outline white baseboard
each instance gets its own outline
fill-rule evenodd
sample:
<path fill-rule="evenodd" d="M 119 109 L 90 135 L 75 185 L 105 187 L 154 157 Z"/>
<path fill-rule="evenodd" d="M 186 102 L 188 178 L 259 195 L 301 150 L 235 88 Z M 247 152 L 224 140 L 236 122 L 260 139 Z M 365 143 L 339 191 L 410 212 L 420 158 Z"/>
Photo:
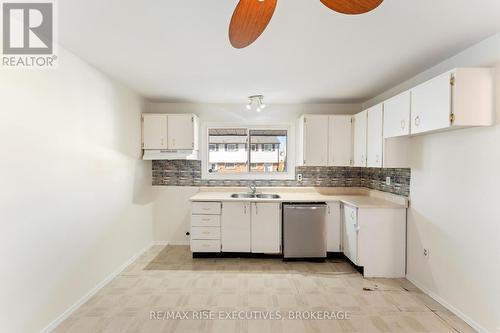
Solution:
<path fill-rule="evenodd" d="M 188 241 L 153 241 L 153 245 L 159 245 L 163 246 L 172 245 L 181 245 L 185 246 L 190 245 L 190 242 Z"/>
<path fill-rule="evenodd" d="M 459 310 L 455 307 L 433 292 L 428 289 L 421 283 L 407 275 L 406 279 L 412 283 L 417 287 L 423 292 L 439 303 L 458 317 L 464 321 L 475 330 L 480 333 L 489 333 L 486 329 Z"/>
<path fill-rule="evenodd" d="M 84 296 L 66 310 L 59 316 L 43 329 L 39 333 L 47 333 L 51 332 L 81 306 L 112 280 L 121 273 L 124 269 L 135 261 L 153 245 L 153 243 L 151 243 L 130 258 L 113 272 L 102 281 L 93 288 Z"/>

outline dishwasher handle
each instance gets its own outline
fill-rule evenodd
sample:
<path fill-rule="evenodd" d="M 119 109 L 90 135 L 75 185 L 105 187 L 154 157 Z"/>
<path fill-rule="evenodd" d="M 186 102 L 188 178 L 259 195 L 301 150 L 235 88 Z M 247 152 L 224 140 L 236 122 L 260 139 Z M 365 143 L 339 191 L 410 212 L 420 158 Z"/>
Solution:
<path fill-rule="evenodd" d="M 315 210 L 320 209 L 325 207 L 323 206 L 286 206 L 285 210 L 286 209 L 290 209 L 303 210 Z"/>

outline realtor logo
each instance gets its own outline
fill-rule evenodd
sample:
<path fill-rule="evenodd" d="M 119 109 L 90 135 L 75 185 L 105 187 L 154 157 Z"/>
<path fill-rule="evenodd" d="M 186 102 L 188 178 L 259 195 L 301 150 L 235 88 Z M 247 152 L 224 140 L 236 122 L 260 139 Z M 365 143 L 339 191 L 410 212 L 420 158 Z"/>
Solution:
<path fill-rule="evenodd" d="M 35 1 L 28 3 L 13 1 L 4 1 L 2 4 L 2 38 L 3 50 L 2 67 L 54 67 L 54 62 L 57 58 L 54 54 L 54 3 L 51 1 L 36 2 Z"/>

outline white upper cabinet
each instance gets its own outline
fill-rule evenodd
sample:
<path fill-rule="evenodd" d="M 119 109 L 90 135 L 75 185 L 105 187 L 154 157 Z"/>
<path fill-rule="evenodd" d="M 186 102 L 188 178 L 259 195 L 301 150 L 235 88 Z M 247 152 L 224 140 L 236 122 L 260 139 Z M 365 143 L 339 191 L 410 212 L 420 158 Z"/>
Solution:
<path fill-rule="evenodd" d="M 369 109 L 368 108 L 367 120 L 367 167 L 377 167 L 379 168 L 383 166 L 383 104 L 379 104 Z"/>
<path fill-rule="evenodd" d="M 352 133 L 351 116 L 341 115 L 304 115 L 299 118 L 297 126 L 297 164 L 307 166 L 350 166 L 352 157 Z"/>
<path fill-rule="evenodd" d="M 328 153 L 328 166 L 350 166 L 352 161 L 352 121 L 351 123 L 352 116 L 348 115 L 333 115 L 329 117 L 329 130 Z"/>
<path fill-rule="evenodd" d="M 456 127 L 477 126 L 488 126 L 493 124 L 493 105 L 494 101 L 493 80 L 493 70 L 486 68 L 459 68 L 443 74 L 420 85 L 411 90 L 411 116 L 412 120 L 411 129 L 411 135 Z"/>
<path fill-rule="evenodd" d="M 190 114 L 180 114 L 176 115 L 168 115 L 168 145 L 169 149 L 178 150 L 190 149 L 193 150 L 198 148 L 195 146 L 197 133 L 195 131 L 195 117 Z"/>
<path fill-rule="evenodd" d="M 142 121 L 143 129 L 142 133 L 143 137 L 143 143 L 142 145 L 143 149 L 167 149 L 167 145 L 168 141 L 167 136 L 167 115 L 151 114 L 144 114 L 142 117 Z"/>
<path fill-rule="evenodd" d="M 303 119 L 303 165 L 308 166 L 326 166 L 328 161 L 328 116 L 324 115 L 305 115 Z"/>
<path fill-rule="evenodd" d="M 143 126 L 142 130 L 143 140 L 143 149 L 148 150 L 198 150 L 198 117 L 192 114 L 142 114 L 142 120 Z"/>
<path fill-rule="evenodd" d="M 411 93 L 410 91 L 406 91 L 384 102 L 384 127 L 383 132 L 384 138 L 391 138 L 395 137 L 406 136 L 410 134 Z"/>
<path fill-rule="evenodd" d="M 357 114 L 353 118 L 354 127 L 353 144 L 354 150 L 353 157 L 353 165 L 357 167 L 366 167 L 367 163 L 367 116 L 368 112 L 366 110 Z"/>

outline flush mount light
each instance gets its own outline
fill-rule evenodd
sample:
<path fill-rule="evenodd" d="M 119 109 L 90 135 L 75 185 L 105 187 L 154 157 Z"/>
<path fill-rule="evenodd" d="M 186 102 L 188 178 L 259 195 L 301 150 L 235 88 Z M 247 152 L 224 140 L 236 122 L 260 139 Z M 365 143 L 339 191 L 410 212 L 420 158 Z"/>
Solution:
<path fill-rule="evenodd" d="M 247 105 L 246 106 L 247 109 L 250 110 L 255 107 L 257 112 L 261 112 L 267 105 L 263 102 L 264 96 L 262 95 L 253 95 L 248 97 L 249 100 Z"/>

